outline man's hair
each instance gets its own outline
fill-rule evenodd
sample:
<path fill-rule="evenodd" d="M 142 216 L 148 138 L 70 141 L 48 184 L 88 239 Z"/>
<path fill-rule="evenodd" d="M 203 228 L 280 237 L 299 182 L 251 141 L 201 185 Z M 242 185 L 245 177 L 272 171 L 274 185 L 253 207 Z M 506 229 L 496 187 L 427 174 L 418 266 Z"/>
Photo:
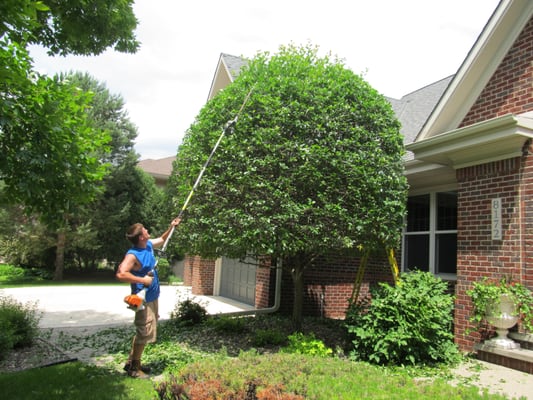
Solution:
<path fill-rule="evenodd" d="M 139 238 L 139 237 L 142 233 L 142 231 L 144 227 L 141 223 L 135 223 L 129 227 L 126 233 L 126 237 L 134 246 L 138 244 Z"/>

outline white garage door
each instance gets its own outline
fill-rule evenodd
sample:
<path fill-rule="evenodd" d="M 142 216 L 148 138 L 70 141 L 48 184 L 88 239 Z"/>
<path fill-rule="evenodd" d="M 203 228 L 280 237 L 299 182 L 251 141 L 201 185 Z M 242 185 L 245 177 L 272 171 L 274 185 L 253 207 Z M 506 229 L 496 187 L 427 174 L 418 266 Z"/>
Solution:
<path fill-rule="evenodd" d="M 256 266 L 251 260 L 250 263 L 244 262 L 240 262 L 239 260 L 222 257 L 220 275 L 220 295 L 226 297 L 251 305 L 255 305 L 256 271 Z"/>

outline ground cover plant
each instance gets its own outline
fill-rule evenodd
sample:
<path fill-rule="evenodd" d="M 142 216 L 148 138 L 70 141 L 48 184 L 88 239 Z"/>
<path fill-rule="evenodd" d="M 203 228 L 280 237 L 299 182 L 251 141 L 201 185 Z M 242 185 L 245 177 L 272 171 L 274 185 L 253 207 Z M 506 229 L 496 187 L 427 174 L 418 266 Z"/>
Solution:
<path fill-rule="evenodd" d="M 100 399 L 209 399 L 213 398 L 254 399 L 352 399 L 357 398 L 390 399 L 502 399 L 506 397 L 479 393 L 478 387 L 467 385 L 455 387 L 446 383 L 451 377 L 446 368 L 431 369 L 379 367 L 368 363 L 350 361 L 333 343 L 338 342 L 340 326 L 334 321 L 305 318 L 303 327 L 308 332 L 314 331 L 314 340 L 333 350 L 334 355 L 316 356 L 280 350 L 289 348 L 290 319 L 280 316 L 265 316 L 257 318 L 241 318 L 237 333 L 208 321 L 196 325 L 180 326 L 163 322 L 158 344 L 147 348 L 145 362 L 153 368 L 157 380 L 136 380 L 127 378 L 122 370 L 132 332 L 129 326 L 106 329 L 84 337 L 62 334 L 58 343 L 74 354 L 80 354 L 83 348 L 102 349 L 95 361 L 97 365 L 78 362 L 0 375 L 0 389 L 5 398 L 28 399 L 52 399 L 57 398 Z M 270 343 L 260 347 L 253 344 L 255 334 L 258 330 L 278 332 L 286 338 L 282 345 Z M 309 342 L 310 332 L 302 337 L 302 341 Z M 180 397 L 168 397 L 180 393 Z"/>
<path fill-rule="evenodd" d="M 301 332 L 295 332 L 291 317 L 275 314 L 241 317 L 205 316 L 201 306 L 185 303 L 177 306 L 172 321 L 161 321 L 157 343 L 147 347 L 142 363 L 152 366 L 152 380 L 136 380 L 127 377 L 122 369 L 129 350 L 133 327 L 129 325 L 104 328 L 82 329 L 39 329 L 39 337 L 45 342 L 52 343 L 66 354 L 75 355 L 79 360 L 62 359 L 44 368 L 32 368 L 21 371 L 5 370 L 0 360 L 0 391 L 2 398 L 25 399 L 53 399 L 57 398 L 94 399 L 293 399 L 352 399 L 356 398 L 391 399 L 504 399 L 504 396 L 489 394 L 475 386 L 473 381 L 457 380 L 455 387 L 446 382 L 454 377 L 450 371 L 451 363 L 441 363 L 430 368 L 373 365 L 367 362 L 355 361 L 348 354 L 352 345 L 343 321 L 304 317 Z"/>

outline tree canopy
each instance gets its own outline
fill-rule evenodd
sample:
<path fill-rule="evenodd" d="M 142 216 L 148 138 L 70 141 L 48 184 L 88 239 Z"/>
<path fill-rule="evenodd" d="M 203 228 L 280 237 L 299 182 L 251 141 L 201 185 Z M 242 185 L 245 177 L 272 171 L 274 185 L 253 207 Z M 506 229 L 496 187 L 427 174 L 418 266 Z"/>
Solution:
<path fill-rule="evenodd" d="M 26 0 L 3 0 L 0 4 L 0 37 L 4 36 L 25 47 L 29 44 L 39 44 L 48 49 L 49 54 L 62 55 L 72 54 L 79 55 L 97 55 L 110 48 L 120 52 L 135 53 L 139 47 L 139 42 L 135 39 L 134 31 L 138 22 L 132 10 L 134 0 L 44 0 L 40 1 Z"/>
<path fill-rule="evenodd" d="M 403 175 L 403 143 L 398 123 L 388 101 L 359 76 L 349 70 L 338 60 L 327 57 L 319 58 L 315 48 L 282 47 L 277 55 L 260 54 L 248 63 L 237 79 L 204 107 L 179 148 L 176 165 L 177 205 L 183 200 L 226 121 L 234 117 L 248 91 L 254 88 L 232 134 L 225 137 L 189 207 L 187 222 L 180 227 L 180 240 L 190 253 L 210 256 L 229 255 L 240 256 L 248 253 L 292 256 L 303 253 L 320 253 L 363 245 L 369 247 L 398 245 L 405 207 L 406 181 Z"/>
<path fill-rule="evenodd" d="M 106 169 L 99 154 L 106 149 L 110 138 L 105 128 L 91 125 L 92 121 L 88 116 L 88 105 L 91 100 L 91 94 L 80 90 L 65 79 L 40 75 L 34 69 L 27 48 L 28 44 L 40 44 L 48 48 L 51 54 L 100 54 L 105 48 L 112 47 L 120 51 L 134 52 L 139 45 L 132 34 L 137 22 L 133 14 L 131 0 L 75 0 L 71 1 L 59 0 L 33 1 L 29 0 L 7 0 L 0 3 L 0 151 L 2 155 L 0 162 L 0 179 L 6 183 L 7 200 L 25 205 L 28 212 L 37 212 L 50 227 L 61 226 L 66 215 L 74 205 L 85 203 L 93 198 L 98 188 L 95 183 L 101 180 Z"/>
<path fill-rule="evenodd" d="M 319 57 L 316 47 L 281 47 L 277 54 L 260 53 L 247 64 L 236 79 L 202 108 L 195 122 L 188 131 L 178 151 L 174 176 L 170 183 L 176 189 L 175 206 L 182 204 L 226 122 L 234 118 L 248 93 L 252 92 L 231 134 L 224 138 L 189 206 L 186 219 L 178 231 L 179 241 L 185 252 L 206 257 L 228 256 L 241 258 L 247 254 L 266 255 L 282 259 L 283 263 L 292 274 L 295 285 L 295 301 L 293 317 L 298 323 L 301 311 L 303 271 L 316 257 L 334 252 L 362 248 L 367 250 L 398 246 L 404 216 L 407 184 L 403 172 L 403 140 L 399 130 L 400 126 L 389 103 L 361 77 L 346 68 L 341 61 L 328 56 Z"/>
<path fill-rule="evenodd" d="M 49 228 L 57 230 L 56 263 L 56 279 L 61 279 L 68 221 L 74 209 L 91 201 L 100 189 L 99 183 L 105 174 L 105 166 L 100 155 L 106 150 L 110 137 L 104 127 L 96 126 L 87 111 L 92 95 L 77 88 L 65 79 L 43 76 L 34 71 L 27 47 L 31 44 L 43 45 L 51 55 L 79 54 L 84 55 L 99 54 L 110 47 L 123 52 L 135 52 L 139 46 L 133 34 L 137 23 L 132 10 L 133 0 L 5 0 L 0 3 L 0 153 L 0 179 L 5 185 L 6 200 L 24 205 L 26 213 L 36 213 Z"/>

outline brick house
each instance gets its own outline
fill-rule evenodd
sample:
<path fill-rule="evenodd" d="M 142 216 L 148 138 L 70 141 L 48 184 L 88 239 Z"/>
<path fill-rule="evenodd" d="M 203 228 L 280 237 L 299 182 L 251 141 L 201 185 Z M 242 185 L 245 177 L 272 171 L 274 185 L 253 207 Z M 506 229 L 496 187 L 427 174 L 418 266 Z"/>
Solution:
<path fill-rule="evenodd" d="M 406 224 L 401 249 L 397 249 L 397 258 L 403 272 L 415 268 L 424 269 L 451 282 L 456 294 L 455 329 L 456 341 L 463 350 L 470 351 L 479 338 L 474 334 L 466 334 L 471 303 L 466 293 L 473 283 L 484 276 L 497 278 L 509 276 L 533 290 L 533 178 L 533 68 L 533 2 L 529 0 L 502 0 L 455 75 L 443 79 L 398 99 L 389 99 L 401 123 L 408 154 L 405 161 L 405 172 L 410 186 Z M 272 306 L 275 271 L 267 265 L 251 268 L 234 260 L 203 260 L 197 257 L 187 257 L 185 264 L 184 281 L 193 287 L 193 294 L 224 295 L 262 308 Z M 337 256 L 326 255 L 305 272 L 304 313 L 342 319 L 353 288 L 360 260 Z M 209 95 L 213 96 L 236 76 L 243 63 L 242 58 L 221 54 Z M 372 282 L 393 280 L 385 257 L 373 257 L 365 273 L 362 294 Z M 292 283 L 289 274 L 282 276 L 280 311 L 291 311 Z"/>

